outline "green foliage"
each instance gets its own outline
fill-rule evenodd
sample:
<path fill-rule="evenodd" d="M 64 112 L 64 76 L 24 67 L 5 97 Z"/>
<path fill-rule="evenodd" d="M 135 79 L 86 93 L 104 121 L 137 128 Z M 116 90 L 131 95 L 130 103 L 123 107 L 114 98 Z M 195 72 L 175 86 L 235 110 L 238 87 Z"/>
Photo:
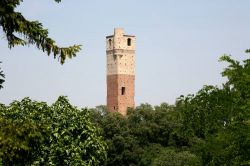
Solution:
<path fill-rule="evenodd" d="M 121 115 L 117 113 L 110 113 L 103 117 L 99 122 L 100 122 L 99 126 L 103 129 L 103 136 L 105 137 L 108 144 L 108 159 L 106 163 L 106 165 L 138 165 L 139 160 L 140 148 L 138 141 L 135 136 L 131 135 L 129 129 L 128 123 L 126 119 Z"/>
<path fill-rule="evenodd" d="M 127 117 L 123 117 L 123 116 L 117 113 L 107 113 L 103 114 L 98 108 L 92 110 L 92 118 L 98 125 L 102 130 L 103 135 L 108 143 L 108 157 L 106 165 L 139 165 L 144 166 L 151 165 L 162 149 L 166 147 L 173 146 L 175 141 L 173 138 L 173 133 L 176 133 L 180 127 L 179 120 L 179 113 L 175 111 L 173 106 L 164 103 L 159 106 L 153 107 L 148 104 L 143 104 L 139 106 L 134 109 L 130 109 Z"/>
<path fill-rule="evenodd" d="M 228 81 L 220 88 L 212 86 L 206 86 L 195 95 L 190 95 L 186 97 L 179 97 L 175 108 L 181 111 L 181 118 L 183 126 L 178 134 L 179 138 L 182 138 L 181 142 L 186 139 L 190 142 L 190 140 L 199 139 L 199 141 L 194 144 L 187 143 L 193 147 L 194 151 L 202 157 L 203 165 L 248 165 L 250 162 L 250 133 L 250 87 L 249 89 L 250 81 L 250 60 L 248 59 L 241 62 L 234 60 L 229 56 L 225 55 L 220 60 L 229 63 L 228 67 L 222 72 L 223 77 L 227 77 Z"/>
<path fill-rule="evenodd" d="M 25 45 L 34 44 L 39 49 L 45 52 L 49 55 L 53 53 L 55 59 L 57 56 L 61 64 L 63 64 L 66 58 L 71 58 L 77 55 L 75 54 L 80 51 L 82 45 L 76 45 L 68 47 L 61 47 L 57 46 L 54 40 L 48 37 L 48 30 L 43 28 L 42 24 L 37 21 L 30 21 L 26 19 L 20 12 L 16 12 L 15 9 L 23 0 L 0 0 L 0 24 L 6 36 L 8 43 L 9 49 L 17 45 Z M 62 0 L 55 0 L 56 2 L 60 2 Z"/>
<path fill-rule="evenodd" d="M 145 166 L 152 165 L 152 163 L 159 154 L 160 152 L 164 147 L 163 148 L 160 144 L 156 144 L 152 143 L 152 144 L 147 145 L 149 146 L 144 146 L 143 152 L 140 157 L 141 157 L 141 161 L 140 165 Z"/>
<path fill-rule="evenodd" d="M 200 160 L 197 156 L 193 154 L 188 151 L 177 152 L 173 149 L 165 148 L 163 148 L 156 157 L 151 165 L 154 166 L 200 166 L 201 164 Z"/>
<path fill-rule="evenodd" d="M 2 126 L 0 130 L 0 156 L 4 165 L 10 165 L 14 164 L 17 165 L 21 165 L 30 164 L 35 161 L 35 158 L 39 155 L 41 155 L 40 152 L 41 145 L 44 140 L 44 137 L 46 137 L 46 129 L 41 126 L 34 124 L 34 122 L 27 120 L 15 122 L 9 119 L 2 119 L 1 117 L 0 121 L 0 125 Z"/>
<path fill-rule="evenodd" d="M 106 144 L 99 135 L 99 131 L 90 120 L 89 111 L 85 109 L 80 110 L 72 106 L 65 97 L 59 97 L 57 101 L 52 105 L 50 106 L 43 102 L 32 101 L 28 98 L 23 99 L 21 102 L 15 101 L 8 106 L 1 105 L 0 116 L 1 129 L 0 130 L 0 157 L 4 165 L 65 165 L 101 165 L 106 159 Z"/>
<path fill-rule="evenodd" d="M 128 122 L 130 126 L 131 130 L 131 131 L 135 136 L 139 137 L 140 144 L 146 145 L 150 143 L 158 143 L 163 145 L 166 146 L 169 144 L 170 140 L 171 134 L 179 125 L 177 121 L 177 112 L 173 112 L 173 107 L 168 105 L 164 103 L 159 106 L 157 106 L 154 108 L 148 104 L 143 104 L 137 107 L 136 108 L 135 110 L 131 111 L 128 117 Z M 160 137 L 156 137 L 157 135 L 161 135 Z"/>
<path fill-rule="evenodd" d="M 0 89 L 4 88 L 3 87 L 2 84 L 5 82 L 4 77 L 5 79 L 5 75 L 4 75 L 2 70 L 1 69 L 0 67 Z M 2 63 L 1 61 L 0 63 Z"/>
<path fill-rule="evenodd" d="M 165 103 L 154 107 L 148 104 L 142 104 L 134 109 L 129 109 L 126 118 L 116 113 L 107 113 L 105 108 L 97 108 L 92 110 L 92 120 L 102 128 L 102 133 L 108 143 L 108 157 L 106 165 L 133 165 L 146 166 L 150 165 L 155 166 L 180 165 L 207 165 L 211 166 L 224 165 L 250 165 L 250 81 L 250 60 L 248 59 L 241 62 L 234 60 L 229 56 L 224 56 L 220 59 L 229 63 L 228 67 L 222 72 L 223 76 L 227 77 L 228 81 L 220 87 L 214 86 L 205 86 L 194 95 L 181 96 L 177 99 L 176 104 L 172 106 Z"/>
<path fill-rule="evenodd" d="M 220 89 L 218 87 L 210 86 L 204 86 L 204 88 L 199 91 L 196 95 L 190 95 L 186 97 L 182 97 L 178 98 L 176 108 L 182 112 L 183 131 L 189 132 L 188 136 L 196 136 L 199 138 L 206 138 L 206 136 L 217 132 L 223 126 L 230 123 L 231 117 L 234 113 L 234 110 L 229 109 L 236 106 L 233 99 L 233 95 L 227 87 Z M 186 128 L 190 126 L 192 128 Z"/>

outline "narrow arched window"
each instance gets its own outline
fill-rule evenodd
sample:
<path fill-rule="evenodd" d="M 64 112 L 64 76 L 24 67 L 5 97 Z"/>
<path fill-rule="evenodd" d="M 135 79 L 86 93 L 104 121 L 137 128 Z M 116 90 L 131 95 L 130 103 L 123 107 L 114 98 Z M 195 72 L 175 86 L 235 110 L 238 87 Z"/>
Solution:
<path fill-rule="evenodd" d="M 111 47 L 112 41 L 111 39 L 108 40 L 109 46 L 110 47 Z"/>
<path fill-rule="evenodd" d="M 127 41 L 127 45 L 130 46 L 131 46 L 131 38 L 128 38 Z"/>

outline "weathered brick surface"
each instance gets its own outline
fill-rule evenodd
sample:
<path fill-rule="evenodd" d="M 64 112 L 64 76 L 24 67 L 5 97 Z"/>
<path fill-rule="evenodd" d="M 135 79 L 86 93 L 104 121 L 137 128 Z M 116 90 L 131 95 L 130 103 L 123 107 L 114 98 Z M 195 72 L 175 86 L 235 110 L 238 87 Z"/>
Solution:
<path fill-rule="evenodd" d="M 108 110 L 112 112 L 119 112 L 123 115 L 126 115 L 127 113 L 127 108 L 129 107 L 133 108 L 134 106 L 134 99 L 135 89 L 134 85 L 135 77 L 134 75 L 130 75 L 119 74 L 115 75 L 108 75 L 107 78 L 107 102 Z M 125 87 L 125 91 L 123 95 L 122 94 L 122 87 Z"/>

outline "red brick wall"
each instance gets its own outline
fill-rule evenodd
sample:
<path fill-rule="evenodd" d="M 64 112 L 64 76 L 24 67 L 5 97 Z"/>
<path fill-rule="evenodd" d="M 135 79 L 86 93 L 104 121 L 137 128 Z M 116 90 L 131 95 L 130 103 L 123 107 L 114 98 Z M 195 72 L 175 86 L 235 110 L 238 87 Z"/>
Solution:
<path fill-rule="evenodd" d="M 134 106 L 134 99 L 135 89 L 134 84 L 135 80 L 135 76 L 133 75 L 117 74 L 119 75 L 108 75 L 107 78 L 107 106 L 109 111 L 114 112 L 118 112 L 122 114 L 122 115 L 126 115 L 127 113 L 127 108 L 129 107 L 133 108 Z M 122 96 L 122 87 L 125 87 L 125 92 Z"/>

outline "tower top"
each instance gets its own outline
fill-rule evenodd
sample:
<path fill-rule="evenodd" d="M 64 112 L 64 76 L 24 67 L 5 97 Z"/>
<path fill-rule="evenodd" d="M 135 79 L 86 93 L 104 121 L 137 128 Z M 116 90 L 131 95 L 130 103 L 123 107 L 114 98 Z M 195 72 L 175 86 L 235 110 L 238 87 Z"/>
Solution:
<path fill-rule="evenodd" d="M 114 28 L 114 34 L 109 36 L 106 36 L 106 50 L 109 51 L 120 49 L 129 50 L 135 50 L 135 44 L 136 37 L 132 35 L 125 35 L 124 29 L 122 28 Z"/>
<path fill-rule="evenodd" d="M 122 28 L 114 28 L 114 35 L 117 36 L 124 36 L 124 29 Z"/>
<path fill-rule="evenodd" d="M 136 37 L 133 35 L 125 35 L 125 32 L 123 28 L 114 28 L 114 35 L 110 35 L 105 37 L 107 38 L 111 38 L 115 36 L 118 37 L 124 37 L 122 36 L 127 37 Z"/>

